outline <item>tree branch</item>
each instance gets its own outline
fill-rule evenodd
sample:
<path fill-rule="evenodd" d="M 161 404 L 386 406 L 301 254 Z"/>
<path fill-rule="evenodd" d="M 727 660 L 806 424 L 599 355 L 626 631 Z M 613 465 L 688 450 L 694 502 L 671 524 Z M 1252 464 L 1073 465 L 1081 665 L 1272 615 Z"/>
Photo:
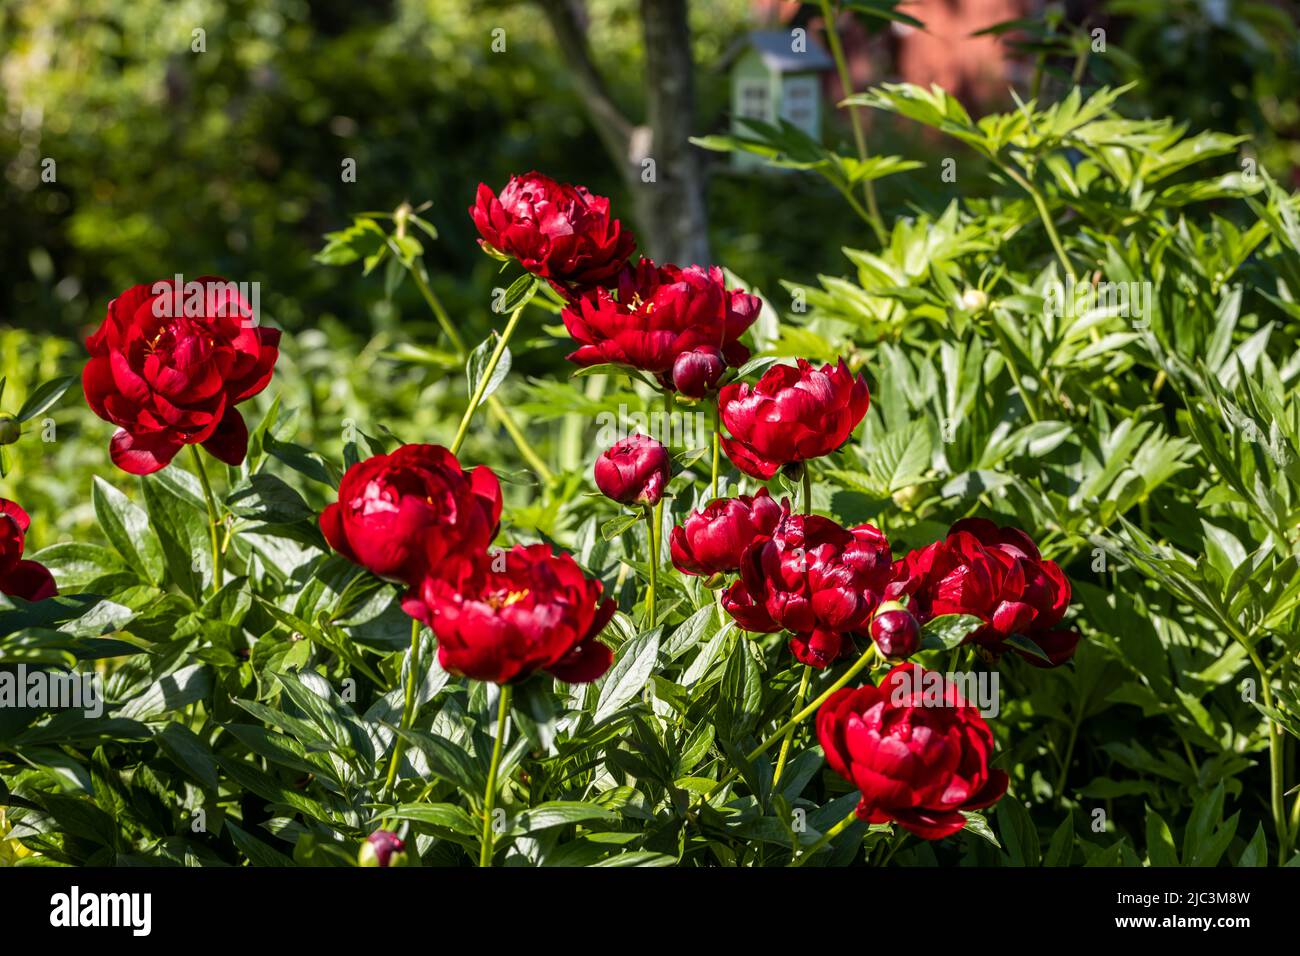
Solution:
<path fill-rule="evenodd" d="M 577 91 L 604 146 L 624 178 L 631 177 L 628 153 L 634 125 L 625 118 L 614 102 L 596 65 L 587 38 L 585 27 L 580 16 L 580 0 L 538 0 L 556 38 L 557 43 L 567 63 Z"/>

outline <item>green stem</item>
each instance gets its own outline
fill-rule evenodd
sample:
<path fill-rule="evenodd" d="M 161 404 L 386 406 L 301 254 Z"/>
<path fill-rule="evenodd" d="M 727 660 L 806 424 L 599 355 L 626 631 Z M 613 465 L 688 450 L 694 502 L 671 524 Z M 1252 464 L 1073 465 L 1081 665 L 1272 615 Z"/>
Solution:
<path fill-rule="evenodd" d="M 836 67 L 844 97 L 848 98 L 855 92 L 838 31 L 835 13 L 829 0 L 820 0 L 820 4 L 827 38 Z M 887 238 L 876 201 L 873 183 L 869 179 L 862 184 L 868 210 L 867 220 L 881 245 L 885 246 Z M 850 106 L 849 111 L 858 157 L 864 163 L 869 155 L 857 106 Z"/>
<path fill-rule="evenodd" d="M 714 414 L 714 427 L 712 441 L 711 498 L 716 499 L 719 493 L 720 447 L 720 433 L 721 429 L 720 416 L 720 409 L 715 403 Z"/>
<path fill-rule="evenodd" d="M 1280 728 L 1271 717 L 1266 717 L 1269 739 L 1270 773 L 1272 815 L 1279 842 L 1279 864 L 1285 863 L 1290 858 L 1292 847 L 1292 836 L 1285 803 L 1285 778 L 1283 744 Z M 1269 676 L 1257 651 L 1247 640 L 1241 640 L 1249 657 L 1259 673 L 1264 704 L 1269 710 L 1276 710 Z"/>
<path fill-rule="evenodd" d="M 1075 278 L 1075 272 L 1066 253 L 1043 196 L 1030 180 L 1008 164 L 1000 164 L 1006 174 L 1029 194 L 1039 214 L 1054 250 L 1063 267 L 1065 274 L 1072 279 Z"/>
<path fill-rule="evenodd" d="M 645 516 L 647 527 L 649 550 L 648 562 L 649 568 L 649 585 L 647 595 L 647 628 L 654 628 L 656 616 L 657 578 L 659 552 L 657 537 L 660 509 L 662 505 L 662 500 L 653 508 L 645 507 Z"/>
<path fill-rule="evenodd" d="M 492 818 L 495 804 L 497 775 L 501 757 L 509 709 L 511 690 L 510 685 L 500 685 L 499 690 L 499 698 L 496 734 L 486 787 L 484 802 L 484 816 L 479 867 L 490 867 L 493 853 L 494 835 Z"/>
<path fill-rule="evenodd" d="M 527 300 L 513 311 L 481 377 L 462 419 L 450 449 L 453 454 L 458 454 L 463 443 L 476 410 L 483 401 L 483 397 L 511 337 L 528 303 Z"/>
<path fill-rule="evenodd" d="M 500 401 L 499 397 L 494 394 L 487 397 L 489 410 L 504 428 L 514 442 L 521 455 L 544 483 L 549 484 L 554 476 L 546 464 L 532 447 L 508 410 Z M 429 285 L 420 268 L 413 264 L 408 270 L 425 300 L 451 343 L 460 361 L 465 362 L 469 350 L 453 324 L 447 311 Z"/>
<path fill-rule="evenodd" d="M 1064 789 L 1073 752 L 1076 744 L 1079 727 L 1079 723 L 1076 719 L 1072 724 L 1062 762 L 1060 772 L 1054 792 L 1057 804 L 1062 805 L 1064 801 Z"/>
<path fill-rule="evenodd" d="M 745 757 L 747 761 L 752 761 L 765 752 L 777 741 L 783 738 L 788 731 L 816 712 L 833 694 L 849 683 L 857 674 L 870 665 L 878 650 L 873 641 L 860 658 L 837 680 L 811 703 L 806 706 L 770 735 Z M 739 771 L 733 769 L 713 786 L 704 797 L 706 801 L 739 776 Z"/>
<path fill-rule="evenodd" d="M 802 481 L 803 503 L 803 511 L 806 516 L 812 513 L 811 484 L 810 463 L 806 461 L 803 464 Z"/>
<path fill-rule="evenodd" d="M 193 464 L 202 488 L 207 510 L 213 560 L 213 593 L 219 591 L 223 582 L 223 553 L 219 537 L 220 518 L 217 503 L 199 450 L 196 445 L 190 445 L 189 448 Z"/>
<path fill-rule="evenodd" d="M 406 678 L 404 707 L 400 725 L 403 730 L 409 729 L 414 718 L 416 686 L 419 680 L 420 658 L 420 621 L 412 619 L 410 645 L 410 661 Z M 397 734 L 385 784 L 385 795 L 391 795 L 395 783 L 405 744 L 404 738 Z"/>
<path fill-rule="evenodd" d="M 420 267 L 413 263 L 408 269 L 418 289 L 433 313 L 458 355 L 462 360 L 469 354 L 466 344 L 459 334 L 446 310 L 429 285 Z"/>
<path fill-rule="evenodd" d="M 519 426 L 499 399 L 496 394 L 488 396 L 487 403 L 490 411 L 497 419 L 514 442 L 521 455 L 538 476 L 544 485 L 549 485 L 554 477 L 553 473 L 527 440 Z"/>
<path fill-rule="evenodd" d="M 773 789 L 775 789 L 782 775 L 793 740 L 796 727 L 792 726 L 786 734 L 782 743 L 773 777 Z M 804 664 L 801 682 L 796 697 L 793 710 L 796 714 L 802 708 L 805 700 L 810 682 L 812 669 L 810 665 Z"/>
<path fill-rule="evenodd" d="M 828 844 L 856 820 L 856 811 L 851 811 L 848 815 L 826 832 L 813 844 L 806 849 L 799 852 L 791 861 L 789 866 L 798 868 Z"/>

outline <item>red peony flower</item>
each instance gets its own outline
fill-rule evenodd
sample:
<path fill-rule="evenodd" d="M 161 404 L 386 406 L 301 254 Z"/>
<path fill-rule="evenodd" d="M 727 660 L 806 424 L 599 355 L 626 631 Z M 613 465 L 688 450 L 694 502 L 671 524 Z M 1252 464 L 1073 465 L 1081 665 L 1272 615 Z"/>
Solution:
<path fill-rule="evenodd" d="M 700 350 L 711 350 L 688 361 L 699 364 L 683 370 L 689 389 L 705 394 L 724 370 L 713 366 L 720 359 L 731 365 L 742 364 L 750 353 L 738 340 L 759 314 L 760 300 L 743 292 L 726 290 L 722 272 L 717 267 L 660 265 L 643 258 L 638 265 L 620 274 L 615 291 L 594 288 L 570 304 L 561 314 L 566 327 L 580 347 L 567 357 L 582 366 L 610 363 L 626 365 L 654 374 L 666 388 L 673 389 L 676 364 L 683 355 Z"/>
<path fill-rule="evenodd" d="M 783 516 L 789 513 L 789 503 L 778 504 L 765 489 L 760 489 L 756 495 L 714 499 L 700 509 L 687 516 L 682 525 L 673 528 L 670 537 L 671 561 L 680 572 L 691 575 L 709 575 L 739 570 L 743 552 L 758 539 L 771 534 Z"/>
<path fill-rule="evenodd" d="M 862 796 L 856 811 L 859 818 L 870 823 L 894 822 L 923 839 L 939 839 L 961 830 L 967 822 L 961 811 L 987 808 L 1003 796 L 1009 783 L 1005 772 L 988 768 L 994 745 L 992 733 L 978 710 L 961 699 L 954 685 L 915 664 L 900 664 L 887 673 L 879 685 L 839 689 L 820 707 L 816 722 L 817 734 L 831 768 L 859 789 Z"/>
<path fill-rule="evenodd" d="M 922 622 L 944 614 L 969 614 L 980 618 L 986 625 L 967 637 L 966 642 L 979 644 L 996 657 L 1010 648 L 1037 666 L 1057 666 L 1072 657 L 1079 640 L 1079 633 L 1058 628 L 1070 601 L 1072 587 L 1056 563 L 1042 558 L 1034 542 L 1022 531 L 1010 527 L 1002 528 L 985 519 L 971 518 L 953 524 L 946 539 L 911 553 L 898 561 L 888 591 L 889 597 L 911 596 L 910 608 Z M 1042 649 L 1049 662 L 1004 642 L 1015 634 L 1025 635 Z"/>
<path fill-rule="evenodd" d="M 866 524 L 847 530 L 830 519 L 815 515 L 792 514 L 782 519 L 769 538 L 761 538 L 745 551 L 741 564 L 741 579 L 723 593 L 723 606 L 743 629 L 770 634 L 784 629 L 792 632 L 791 649 L 799 661 L 823 669 L 852 647 L 850 633 L 865 629 L 889 580 L 892 565 L 889 544 L 878 529 Z"/>
<path fill-rule="evenodd" d="M 257 317 L 234 283 L 215 277 L 202 277 L 190 283 L 167 281 L 131 287 L 110 303 L 106 319 L 86 343 L 92 357 L 83 371 L 83 386 L 88 404 L 99 417 L 119 426 L 109 448 L 114 464 L 131 474 L 149 474 L 166 466 L 185 445 L 200 444 L 217 459 L 235 466 L 244 461 L 249 433 L 237 405 L 262 391 L 270 381 L 278 355 L 280 331 L 256 325 Z"/>
<path fill-rule="evenodd" d="M 869 404 L 869 394 L 865 378 L 852 375 L 842 359 L 836 367 L 827 365 L 819 370 L 800 358 L 797 366 L 775 365 L 754 386 L 737 382 L 724 387 L 718 396 L 721 418 L 732 438 L 722 437 L 722 446 L 732 462 L 744 473 L 767 481 L 783 466 L 828 455 L 842 445 L 865 415 Z"/>
<path fill-rule="evenodd" d="M 433 628 L 439 642 L 439 661 L 446 670 L 475 679 L 504 684 L 520 682 L 541 669 L 568 683 L 592 682 L 604 674 L 613 662 L 610 648 L 595 639 L 615 612 L 613 600 L 601 601 L 602 584 L 588 578 L 568 554 L 553 555 L 548 545 L 518 546 L 490 560 L 458 562 L 448 577 L 427 577 L 404 600 L 405 611 Z"/>
<path fill-rule="evenodd" d="M 634 236 L 623 228 L 619 220 L 610 218 L 609 199 L 589 193 L 584 187 L 562 184 L 535 172 L 511 178 L 498 197 L 482 182 L 477 189 L 476 204 L 469 211 L 486 247 L 518 260 L 526 270 L 556 283 L 576 283 L 583 286 L 609 284 L 625 265 L 635 246 Z"/>
<path fill-rule="evenodd" d="M 56 596 L 58 592 L 53 577 L 47 568 L 37 562 L 21 559 L 25 546 L 25 535 L 30 525 L 30 518 L 23 508 L 14 502 L 0 498 L 0 591 L 7 595 L 33 602 Z"/>
<path fill-rule="evenodd" d="M 612 446 L 595 461 L 594 480 L 602 494 L 622 504 L 637 504 L 652 507 L 660 501 L 670 478 L 670 459 L 667 449 L 655 439 L 636 432 Z"/>
<path fill-rule="evenodd" d="M 502 506 L 501 489 L 496 475 L 485 465 L 466 473 L 452 453 L 438 445 L 410 444 L 353 465 L 342 478 L 338 501 L 326 507 L 320 518 L 321 529 L 333 549 L 377 575 L 413 585 L 442 567 L 449 558 L 483 555 L 497 532 Z"/>

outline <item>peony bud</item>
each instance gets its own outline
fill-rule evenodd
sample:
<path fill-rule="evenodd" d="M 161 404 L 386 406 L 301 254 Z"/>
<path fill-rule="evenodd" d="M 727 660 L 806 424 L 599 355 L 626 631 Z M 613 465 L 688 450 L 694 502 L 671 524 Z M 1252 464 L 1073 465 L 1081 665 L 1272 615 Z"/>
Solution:
<path fill-rule="evenodd" d="M 961 296 L 961 305 L 965 310 L 973 312 L 980 312 L 984 310 L 988 303 L 988 296 L 984 291 L 972 288 L 967 288 Z"/>
<path fill-rule="evenodd" d="M 720 349 L 708 347 L 702 347 L 678 355 L 672 367 L 672 383 L 677 392 L 688 398 L 702 398 L 712 392 L 726 370 L 727 366 Z"/>
<path fill-rule="evenodd" d="M 870 628 L 871 636 L 883 657 L 891 659 L 905 659 L 916 653 L 920 646 L 920 627 L 916 619 L 900 602 L 889 601 L 881 604 L 872 620 Z"/>
<path fill-rule="evenodd" d="M 7 415 L 0 415 L 0 445 L 9 445 L 17 442 L 21 435 L 21 427 L 19 422 L 11 416 Z"/>
<path fill-rule="evenodd" d="M 670 461 L 667 449 L 653 438 L 638 433 L 620 441 L 600 456 L 595 463 L 594 474 L 596 485 L 603 494 L 615 501 L 625 504 L 635 503 L 651 507 L 660 501 L 670 477 Z"/>
<path fill-rule="evenodd" d="M 406 865 L 406 857 L 404 843 L 396 834 L 385 830 L 377 830 L 368 837 L 361 847 L 358 856 L 358 864 L 363 867 L 401 867 Z"/>

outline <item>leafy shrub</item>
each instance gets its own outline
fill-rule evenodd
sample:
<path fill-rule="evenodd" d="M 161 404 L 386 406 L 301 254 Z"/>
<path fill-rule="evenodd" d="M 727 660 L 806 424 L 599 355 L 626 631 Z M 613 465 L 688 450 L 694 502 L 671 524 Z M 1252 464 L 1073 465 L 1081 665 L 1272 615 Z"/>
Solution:
<path fill-rule="evenodd" d="M 413 209 L 362 217 L 330 237 L 320 259 L 415 285 L 443 335 L 435 345 L 386 337 L 359 350 L 358 369 L 334 369 L 289 343 L 272 387 L 299 395 L 298 411 L 264 392 L 243 459 L 209 478 L 171 464 L 126 489 L 107 471 L 87 491 L 99 528 L 26 555 L 52 569 L 63 594 L 34 604 L 12 597 L 1 612 L 0 661 L 103 674 L 107 706 L 98 718 L 45 707 L 0 709 L 7 856 L 24 863 L 329 864 L 465 861 L 574 865 L 997 864 L 1273 864 L 1293 861 L 1300 809 L 1292 791 L 1300 702 L 1295 693 L 1300 414 L 1295 326 L 1300 266 L 1298 204 L 1263 173 L 1231 168 L 1240 138 L 1118 115 L 1118 89 L 973 120 L 943 91 L 888 85 L 861 95 L 859 105 L 899 113 L 975 150 L 996 173 L 995 193 L 884 224 L 879 248 L 845 250 L 848 273 L 757 298 L 744 338 L 754 359 L 729 358 L 720 402 L 661 392 L 663 370 L 596 364 L 569 379 L 519 375 L 515 356 L 571 346 L 562 313 L 605 299 L 564 272 L 502 284 L 493 308 L 508 324 L 473 349 L 430 288 L 423 256 L 434 235 Z M 563 662 L 552 653 L 509 691 L 444 670 L 428 621 L 477 594 L 484 608 L 535 613 L 531 588 L 499 592 L 483 582 L 518 569 L 479 566 L 424 587 L 459 561 L 447 550 L 415 580 L 383 580 L 348 560 L 318 518 L 350 468 L 432 435 L 466 462 L 492 461 L 505 504 L 498 542 L 566 553 L 617 607 L 596 639 L 612 659 L 597 681 L 561 683 L 545 671 Z M 888 597 L 922 620 L 918 659 L 934 670 L 999 677 L 991 751 L 973 716 L 942 726 L 975 762 L 960 797 L 939 808 L 928 775 L 863 803 L 843 740 L 878 691 L 835 697 L 837 686 L 891 687 L 871 639 Z M 844 448 L 801 462 L 789 451 L 767 482 L 719 458 L 713 427 L 772 455 L 791 431 L 757 438 L 730 409 L 756 381 L 800 375 L 787 358 L 834 364 L 870 383 L 871 401 Z M 1027 624 L 998 631 L 998 601 L 943 614 L 934 582 L 890 591 L 902 571 L 855 576 L 852 591 L 812 584 L 809 559 L 862 570 L 864 524 L 882 532 L 903 566 L 954 530 L 969 567 L 1014 567 Z M 815 560 L 798 554 L 793 532 L 754 532 L 734 573 L 677 573 L 674 537 L 709 500 L 765 488 L 796 510 L 780 526 L 819 541 Z M 590 461 L 614 443 L 602 430 L 663 408 L 669 425 L 705 418 L 703 434 L 659 434 L 675 458 L 667 495 L 632 493 L 626 510 L 591 492 Z M 751 137 L 702 140 L 826 176 L 846 198 L 843 215 L 873 216 L 857 194 L 872 177 L 932 175 L 897 157 L 840 157 L 788 130 L 755 126 Z M 37 479 L 40 441 L 28 433 L 12 449 L 20 483 Z M 1063 624 L 1040 597 L 1059 566 L 1074 598 Z M 1082 634 L 1070 662 L 1049 668 L 1048 627 Z M 828 593 L 809 632 L 786 612 L 808 594 Z M 616 290 L 605 294 L 637 329 L 654 314 Z M 367 375 L 398 373 L 395 412 L 355 406 L 394 400 Z M 828 631 L 848 657 L 808 667 Z M 584 616 L 567 649 L 583 646 L 603 612 Z M 577 583 L 567 608 L 597 604 Z M 659 468 L 637 458 L 629 481 Z M 52 517 L 31 506 L 33 533 Z"/>

